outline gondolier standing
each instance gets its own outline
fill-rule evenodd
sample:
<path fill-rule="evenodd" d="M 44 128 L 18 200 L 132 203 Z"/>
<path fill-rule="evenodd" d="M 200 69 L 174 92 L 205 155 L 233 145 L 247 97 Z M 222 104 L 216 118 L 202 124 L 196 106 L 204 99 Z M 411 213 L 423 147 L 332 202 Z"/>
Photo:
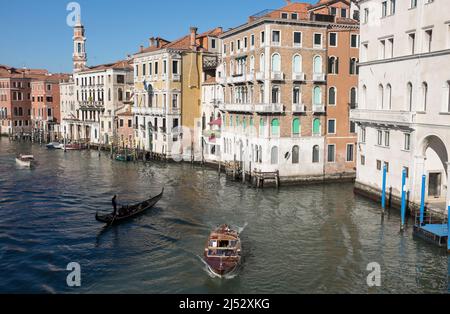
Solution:
<path fill-rule="evenodd" d="M 117 204 L 116 199 L 117 201 L 117 195 L 114 195 L 113 199 L 112 197 L 112 205 L 114 209 L 113 216 L 114 217 L 118 216 L 117 215 Z"/>

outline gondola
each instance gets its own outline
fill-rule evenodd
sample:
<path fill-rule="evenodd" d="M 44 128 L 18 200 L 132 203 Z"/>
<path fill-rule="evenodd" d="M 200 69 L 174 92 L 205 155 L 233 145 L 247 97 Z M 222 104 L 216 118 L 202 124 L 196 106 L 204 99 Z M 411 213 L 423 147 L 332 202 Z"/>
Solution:
<path fill-rule="evenodd" d="M 155 206 L 161 199 L 164 193 L 164 188 L 160 194 L 148 200 L 138 204 L 131 206 L 122 206 L 118 211 L 118 213 L 115 217 L 113 214 L 101 215 L 97 212 L 96 219 L 98 222 L 105 223 L 108 225 L 112 225 L 117 224 L 137 216 L 141 214 Z"/>

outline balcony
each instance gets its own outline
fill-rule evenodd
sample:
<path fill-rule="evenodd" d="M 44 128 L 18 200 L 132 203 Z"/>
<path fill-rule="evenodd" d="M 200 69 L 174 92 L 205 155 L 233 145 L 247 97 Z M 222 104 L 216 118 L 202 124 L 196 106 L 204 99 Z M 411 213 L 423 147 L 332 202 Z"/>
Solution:
<path fill-rule="evenodd" d="M 415 118 L 416 114 L 412 112 L 406 111 L 379 110 L 355 109 L 357 110 L 351 110 L 350 115 L 350 119 L 355 122 L 364 123 L 369 123 L 382 125 L 407 126 L 415 122 Z"/>
<path fill-rule="evenodd" d="M 145 107 L 135 107 L 132 109 L 132 113 L 136 115 L 148 115 L 161 116 L 165 116 L 167 112 L 165 108 Z"/>
<path fill-rule="evenodd" d="M 273 71 L 272 73 L 271 71 L 271 80 L 276 81 L 284 81 L 285 77 L 284 73 L 282 72 L 277 71 Z"/>
<path fill-rule="evenodd" d="M 294 81 L 301 82 L 306 81 L 306 77 L 305 73 L 293 73 L 292 76 L 292 80 Z"/>
<path fill-rule="evenodd" d="M 255 112 L 260 113 L 283 113 L 284 111 L 284 105 L 282 104 L 259 104 L 255 105 Z"/>
<path fill-rule="evenodd" d="M 326 111 L 325 106 L 321 104 L 314 104 L 313 107 L 313 113 L 318 114 L 325 113 Z"/>
<path fill-rule="evenodd" d="M 172 80 L 176 82 L 182 81 L 181 80 L 181 75 L 179 74 L 172 74 Z"/>
<path fill-rule="evenodd" d="M 246 75 L 242 74 L 236 74 L 231 77 L 231 83 L 235 84 L 244 83 L 246 80 Z"/>
<path fill-rule="evenodd" d="M 265 80 L 264 79 L 264 72 L 256 72 L 256 80 L 261 81 Z"/>
<path fill-rule="evenodd" d="M 250 104 L 222 104 L 220 105 L 219 106 L 219 110 L 227 112 L 245 112 L 250 113 L 254 112 L 254 105 Z"/>
<path fill-rule="evenodd" d="M 326 78 L 325 74 L 321 73 L 314 73 L 313 76 L 313 81 L 316 82 L 326 82 Z"/>
<path fill-rule="evenodd" d="M 223 85 L 227 84 L 227 77 L 217 77 L 216 79 L 217 83 Z"/>
<path fill-rule="evenodd" d="M 297 113 L 295 114 L 304 113 L 306 112 L 306 106 L 302 104 L 293 104 L 292 107 L 292 113 Z"/>
<path fill-rule="evenodd" d="M 78 102 L 80 108 L 83 109 L 100 109 L 104 107 L 104 102 L 102 101 L 80 101 L 82 102 Z"/>

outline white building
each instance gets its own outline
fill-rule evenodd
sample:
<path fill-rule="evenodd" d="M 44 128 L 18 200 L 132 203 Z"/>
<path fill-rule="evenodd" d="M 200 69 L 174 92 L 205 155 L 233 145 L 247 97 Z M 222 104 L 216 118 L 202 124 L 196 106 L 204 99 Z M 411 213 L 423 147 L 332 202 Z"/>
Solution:
<path fill-rule="evenodd" d="M 62 131 L 66 132 L 68 140 L 107 145 L 114 143 L 115 129 L 115 119 L 118 113 L 131 100 L 133 87 L 133 69 L 131 60 L 124 60 L 108 64 L 104 64 L 90 67 L 86 66 L 87 58 L 85 46 L 86 39 L 83 26 L 79 20 L 74 28 L 74 47 L 73 60 L 74 68 L 73 81 L 61 84 L 61 93 L 66 90 L 62 96 L 61 101 L 65 111 L 63 115 L 63 124 Z"/>
<path fill-rule="evenodd" d="M 402 188 L 402 171 L 407 169 L 408 179 L 409 201 L 420 204 L 422 175 L 427 175 L 427 201 L 431 207 L 443 207 L 445 201 L 450 202 L 449 152 L 450 145 L 450 1 L 414 0 L 403 1 L 387 0 L 361 0 L 361 52 L 360 75 L 360 100 L 359 108 L 351 113 L 351 118 L 359 124 L 359 149 L 358 156 L 357 189 L 379 195 L 382 188 L 382 176 L 384 164 L 388 167 L 387 190 L 392 189 L 393 196 L 400 197 Z"/>

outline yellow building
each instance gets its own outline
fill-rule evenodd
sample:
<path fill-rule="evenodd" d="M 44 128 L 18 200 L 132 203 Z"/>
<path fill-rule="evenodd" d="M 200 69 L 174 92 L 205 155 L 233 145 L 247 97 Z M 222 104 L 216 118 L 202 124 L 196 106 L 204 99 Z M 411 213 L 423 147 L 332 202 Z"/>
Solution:
<path fill-rule="evenodd" d="M 197 34 L 197 28 L 191 26 L 189 34 L 177 40 L 170 42 L 159 37 L 150 39 L 150 44 L 148 48 L 141 47 L 139 52 L 134 55 L 134 74 L 135 100 L 133 110 L 136 143 L 139 149 L 177 159 L 182 153 L 185 158 L 193 157 L 193 151 L 200 150 L 198 141 L 195 141 L 194 130 L 199 124 L 195 121 L 200 121 L 201 87 L 202 81 L 209 76 L 214 76 L 216 72 L 205 65 L 205 59 L 216 57 L 220 51 L 218 36 L 222 33 L 222 28 L 217 28 L 202 34 Z"/>

